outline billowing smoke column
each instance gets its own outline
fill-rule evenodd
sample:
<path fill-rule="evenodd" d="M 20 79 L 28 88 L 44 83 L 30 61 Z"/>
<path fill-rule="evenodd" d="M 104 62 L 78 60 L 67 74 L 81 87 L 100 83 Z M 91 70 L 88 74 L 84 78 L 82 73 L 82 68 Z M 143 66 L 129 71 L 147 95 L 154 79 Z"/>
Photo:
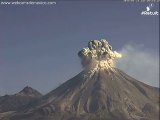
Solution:
<path fill-rule="evenodd" d="M 81 64 L 82 62 L 83 67 L 95 67 L 102 68 L 107 69 L 105 68 L 110 68 L 114 67 L 113 60 L 113 59 L 117 58 L 121 58 L 122 56 L 121 54 L 115 51 L 112 51 L 112 46 L 104 39 L 100 39 L 102 40 L 93 40 L 88 43 L 88 47 L 86 48 L 84 48 L 80 51 L 79 51 L 78 55 L 82 60 Z"/>

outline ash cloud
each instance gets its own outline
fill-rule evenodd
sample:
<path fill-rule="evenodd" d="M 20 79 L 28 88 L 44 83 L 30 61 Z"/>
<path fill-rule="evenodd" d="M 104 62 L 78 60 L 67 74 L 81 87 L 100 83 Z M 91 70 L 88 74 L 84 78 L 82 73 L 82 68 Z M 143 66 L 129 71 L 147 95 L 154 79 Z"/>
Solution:
<path fill-rule="evenodd" d="M 121 52 L 123 56 L 122 58 L 117 60 L 116 62 L 116 66 L 121 69 L 125 72 L 132 76 L 138 80 L 150 85 L 157 87 L 159 87 L 159 56 L 150 52 L 146 51 L 143 49 L 139 47 L 134 45 L 125 45 L 121 51 L 119 52 Z"/>
<path fill-rule="evenodd" d="M 88 43 L 88 47 L 84 48 L 80 51 L 79 50 L 78 56 L 81 58 L 83 67 L 90 66 L 100 65 L 99 66 L 99 67 L 103 67 L 107 68 L 115 66 L 114 65 L 112 60 L 116 58 L 120 58 L 121 56 L 121 54 L 115 51 L 112 51 L 112 46 L 104 39 L 100 39 L 102 40 L 93 40 L 89 42 Z"/>

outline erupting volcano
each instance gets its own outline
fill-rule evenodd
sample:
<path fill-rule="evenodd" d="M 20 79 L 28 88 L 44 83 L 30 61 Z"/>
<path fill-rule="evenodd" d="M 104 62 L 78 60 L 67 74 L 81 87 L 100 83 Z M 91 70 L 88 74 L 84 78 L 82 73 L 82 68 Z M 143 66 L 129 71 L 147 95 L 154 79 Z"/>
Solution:
<path fill-rule="evenodd" d="M 145 84 L 136 80 L 120 70 L 114 65 L 114 59 L 121 58 L 122 56 L 121 54 L 115 51 L 112 51 L 112 47 L 106 40 L 102 39 L 103 40 L 94 40 L 89 42 L 87 48 L 83 48 L 78 54 L 81 59 L 84 70 L 80 73 L 57 88 L 41 98 L 29 104 L 22 110 L 14 113 L 10 115 L 9 119 L 14 120 L 159 120 L 159 89 Z"/>

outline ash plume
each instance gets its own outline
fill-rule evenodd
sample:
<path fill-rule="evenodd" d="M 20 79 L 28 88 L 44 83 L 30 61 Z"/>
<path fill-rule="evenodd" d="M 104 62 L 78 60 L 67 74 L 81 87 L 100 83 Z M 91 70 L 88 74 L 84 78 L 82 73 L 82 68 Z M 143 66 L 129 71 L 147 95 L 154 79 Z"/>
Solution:
<path fill-rule="evenodd" d="M 114 67 L 114 65 L 113 60 L 117 58 L 121 58 L 122 56 L 121 54 L 115 51 L 112 51 L 112 47 L 108 42 L 107 40 L 103 39 L 99 40 L 93 40 L 89 42 L 88 43 L 88 47 L 84 48 L 80 51 L 79 51 L 78 55 L 81 59 L 82 60 L 81 63 L 83 67 L 91 67 L 106 68 L 110 68 Z"/>

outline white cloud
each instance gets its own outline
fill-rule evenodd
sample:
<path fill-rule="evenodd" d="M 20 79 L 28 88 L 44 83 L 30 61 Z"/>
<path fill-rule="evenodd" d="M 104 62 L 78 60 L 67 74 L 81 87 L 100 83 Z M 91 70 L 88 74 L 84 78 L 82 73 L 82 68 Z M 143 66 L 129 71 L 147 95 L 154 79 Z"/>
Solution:
<path fill-rule="evenodd" d="M 159 56 L 150 52 L 149 52 L 145 50 L 141 47 L 137 46 L 125 45 L 121 51 L 120 52 L 124 56 L 121 59 L 117 60 L 117 67 L 119 68 L 131 76 L 137 79 L 138 80 L 143 82 L 152 86 L 154 86 L 158 87 L 159 85 Z"/>

